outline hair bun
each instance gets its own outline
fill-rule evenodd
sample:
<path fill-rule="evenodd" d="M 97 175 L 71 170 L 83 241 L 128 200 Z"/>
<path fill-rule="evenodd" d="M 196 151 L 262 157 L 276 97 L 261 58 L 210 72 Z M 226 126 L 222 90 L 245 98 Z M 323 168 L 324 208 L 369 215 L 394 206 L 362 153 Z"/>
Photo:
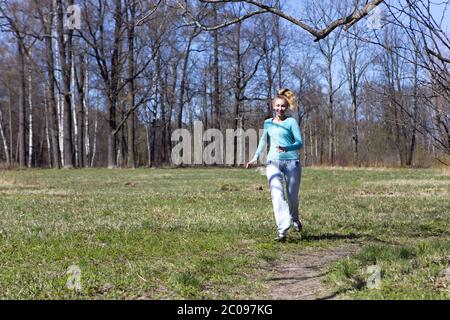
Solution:
<path fill-rule="evenodd" d="M 289 107 L 291 111 L 297 111 L 297 100 L 295 95 L 290 89 L 286 88 L 281 88 L 283 89 L 278 90 L 277 95 L 285 97 L 289 104 Z"/>
<path fill-rule="evenodd" d="M 279 95 L 285 95 L 286 92 L 290 90 L 286 88 L 283 89 L 280 89 L 278 92 Z"/>

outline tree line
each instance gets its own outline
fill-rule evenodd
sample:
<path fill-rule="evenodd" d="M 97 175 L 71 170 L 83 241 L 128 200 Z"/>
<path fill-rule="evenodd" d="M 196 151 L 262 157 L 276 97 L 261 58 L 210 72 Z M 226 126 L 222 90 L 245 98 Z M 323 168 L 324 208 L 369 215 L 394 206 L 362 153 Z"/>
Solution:
<path fill-rule="evenodd" d="M 272 116 L 271 101 L 278 88 L 289 87 L 298 95 L 299 111 L 293 115 L 299 122 L 304 140 L 303 161 L 305 165 L 367 165 L 426 166 L 445 159 L 450 153 L 449 53 L 450 45 L 443 16 L 449 2 L 437 4 L 430 1 L 323 1 L 152 0 L 0 0 L 0 147 L 0 161 L 7 167 L 32 167 L 63 168 L 106 166 L 110 168 L 171 165 L 172 133 L 181 128 L 193 129 L 194 121 L 202 121 L 204 128 L 231 129 L 261 128 L 264 119 Z"/>

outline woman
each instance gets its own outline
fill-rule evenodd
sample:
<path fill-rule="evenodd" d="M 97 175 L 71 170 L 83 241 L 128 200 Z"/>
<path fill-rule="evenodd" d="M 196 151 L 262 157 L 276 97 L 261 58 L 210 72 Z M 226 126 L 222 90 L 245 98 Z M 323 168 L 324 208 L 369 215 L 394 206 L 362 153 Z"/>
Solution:
<path fill-rule="evenodd" d="M 301 165 L 299 155 L 299 149 L 303 146 L 300 129 L 296 119 L 287 115 L 288 108 L 292 111 L 296 111 L 297 106 L 295 96 L 291 90 L 287 89 L 280 89 L 272 105 L 275 112 L 276 116 L 270 119 L 266 119 L 264 123 L 264 131 L 253 159 L 247 163 L 246 168 L 250 168 L 252 164 L 256 164 L 259 157 L 262 153 L 269 137 L 270 141 L 270 149 L 267 158 L 266 176 L 267 176 L 270 189 L 275 218 L 278 229 L 278 234 L 274 241 L 284 242 L 286 239 L 286 234 L 291 224 L 291 220 L 296 231 L 301 232 L 302 226 L 299 215 L 299 191 L 301 176 Z M 288 203 L 285 201 L 283 184 L 282 180 L 284 175 L 286 184 Z"/>

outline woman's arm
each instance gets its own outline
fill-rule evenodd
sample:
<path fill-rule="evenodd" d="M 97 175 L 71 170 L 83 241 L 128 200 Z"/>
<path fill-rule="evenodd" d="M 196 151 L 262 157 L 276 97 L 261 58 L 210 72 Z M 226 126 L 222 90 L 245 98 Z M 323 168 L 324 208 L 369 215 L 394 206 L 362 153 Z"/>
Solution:
<path fill-rule="evenodd" d="M 294 143 L 290 145 L 284 146 L 284 148 L 286 151 L 290 151 L 299 149 L 303 147 L 303 144 L 300 129 L 298 124 L 296 120 L 294 118 L 292 122 L 291 120 L 291 124 L 290 128 L 292 133 L 293 133 L 294 139 Z"/>
<path fill-rule="evenodd" d="M 254 156 L 250 162 L 256 162 L 264 150 L 265 147 L 267 143 L 267 137 L 268 133 L 267 126 L 264 122 L 264 130 L 259 142 L 258 147 L 256 151 Z"/>

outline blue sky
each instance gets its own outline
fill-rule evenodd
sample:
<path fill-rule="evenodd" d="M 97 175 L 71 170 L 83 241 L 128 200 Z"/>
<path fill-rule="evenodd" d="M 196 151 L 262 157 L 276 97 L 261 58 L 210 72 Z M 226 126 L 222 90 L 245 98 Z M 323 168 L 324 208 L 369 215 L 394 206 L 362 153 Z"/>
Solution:
<path fill-rule="evenodd" d="M 448 35 L 450 31 L 450 1 L 441 0 L 437 1 L 431 1 L 431 10 L 432 14 L 436 20 L 440 20 L 443 16 L 444 17 L 442 25 L 443 29 L 444 29 Z M 299 19 L 303 18 L 301 12 L 301 5 L 307 1 L 299 0 L 283 0 L 282 3 L 292 9 L 291 15 Z M 393 4 L 401 2 L 404 2 L 404 0 L 390 0 Z M 385 5 L 381 5 L 381 8 L 385 10 Z M 426 2 L 428 0 L 423 0 Z"/>

